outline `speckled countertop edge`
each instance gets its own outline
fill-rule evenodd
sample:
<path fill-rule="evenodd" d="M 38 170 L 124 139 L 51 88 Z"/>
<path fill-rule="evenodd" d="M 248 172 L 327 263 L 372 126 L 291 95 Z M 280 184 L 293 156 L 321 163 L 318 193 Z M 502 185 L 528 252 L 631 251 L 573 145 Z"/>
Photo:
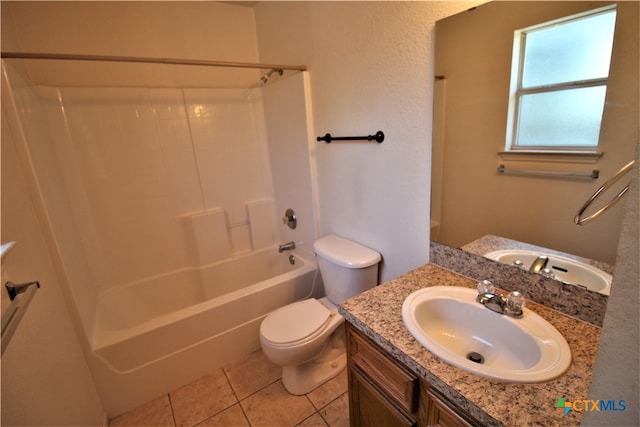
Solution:
<path fill-rule="evenodd" d="M 528 301 L 528 307 L 554 325 L 565 337 L 572 351 L 572 363 L 566 374 L 554 380 L 538 384 L 513 384 L 494 381 L 468 373 L 439 359 L 415 341 L 404 325 L 401 313 L 402 304 L 409 294 L 425 287 L 440 285 L 474 287 L 475 281 L 432 264 L 428 264 L 346 301 L 340 305 L 340 313 L 352 324 L 398 360 L 431 384 L 449 399 L 483 425 L 525 426 L 538 425 L 579 425 L 582 415 L 574 410 L 565 415 L 553 406 L 560 396 L 568 401 L 587 399 L 597 352 L 601 330 L 592 324 L 564 315 L 557 311 Z"/>

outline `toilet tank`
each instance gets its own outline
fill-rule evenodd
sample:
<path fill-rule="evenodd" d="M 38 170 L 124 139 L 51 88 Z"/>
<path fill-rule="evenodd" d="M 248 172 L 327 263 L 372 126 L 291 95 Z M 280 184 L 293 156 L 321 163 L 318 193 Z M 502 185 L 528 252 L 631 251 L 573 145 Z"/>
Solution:
<path fill-rule="evenodd" d="M 377 285 L 378 279 L 378 266 L 382 256 L 377 252 L 352 241 L 336 235 L 327 235 L 317 240 L 314 245 L 314 251 L 317 256 L 320 271 L 324 284 L 326 295 L 333 303 L 338 304 Z"/>

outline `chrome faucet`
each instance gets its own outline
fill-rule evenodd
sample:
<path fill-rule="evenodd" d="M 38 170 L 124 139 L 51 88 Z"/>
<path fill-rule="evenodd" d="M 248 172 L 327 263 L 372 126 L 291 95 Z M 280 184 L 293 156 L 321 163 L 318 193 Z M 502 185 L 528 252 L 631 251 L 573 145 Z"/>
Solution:
<path fill-rule="evenodd" d="M 295 249 L 296 246 L 294 241 L 292 241 L 287 243 L 279 245 L 278 252 L 281 253 L 285 251 L 286 250 L 291 250 Z"/>
<path fill-rule="evenodd" d="M 523 317 L 523 310 L 525 302 L 521 293 L 517 291 L 510 292 L 507 297 L 505 297 L 497 292 L 491 282 L 485 280 L 477 284 L 478 295 L 475 300 L 487 308 L 497 313 L 506 315 L 515 318 L 519 318 Z"/>
<path fill-rule="evenodd" d="M 545 269 L 549 259 L 547 256 L 542 255 L 537 257 L 537 258 L 532 264 L 529 269 L 529 271 L 536 273 L 540 273 L 543 269 Z"/>

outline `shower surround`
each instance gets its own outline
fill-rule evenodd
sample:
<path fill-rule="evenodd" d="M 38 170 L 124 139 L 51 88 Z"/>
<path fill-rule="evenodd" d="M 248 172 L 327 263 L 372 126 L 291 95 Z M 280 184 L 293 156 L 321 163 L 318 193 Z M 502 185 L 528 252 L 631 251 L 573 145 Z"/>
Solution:
<path fill-rule="evenodd" d="M 22 135 L 22 157 L 34 175 L 78 321 L 86 338 L 85 348 L 106 408 L 112 416 L 208 372 L 246 351 L 259 348 L 256 321 L 273 309 L 311 293 L 314 267 L 311 245 L 316 237 L 314 200 L 315 188 L 307 111 L 308 83 L 306 73 L 287 73 L 262 86 L 257 78 L 253 88 L 225 88 L 55 87 L 32 84 L 20 60 L 4 60 L 3 65 L 3 99 Z M 250 254 L 276 251 L 279 241 L 299 241 L 297 253 L 301 255 L 299 279 L 288 277 L 287 285 L 262 286 L 260 292 L 274 291 L 268 306 L 260 307 L 260 298 L 249 298 L 251 319 L 239 319 L 218 347 L 210 342 L 189 360 L 183 353 L 173 366 L 167 358 L 181 349 L 141 359 L 132 354 L 135 363 L 121 362 L 130 368 L 115 370 L 96 349 L 105 331 L 95 322 L 106 297 L 113 308 L 113 295 L 123 294 L 121 311 L 132 317 L 141 316 L 145 307 L 132 304 L 126 296 L 137 283 L 145 283 L 146 305 L 161 305 L 170 299 L 185 299 L 185 294 L 199 292 L 196 287 L 216 287 L 216 277 L 179 280 L 167 287 L 157 278 L 199 276 L 183 272 L 211 271 L 211 267 L 234 263 L 237 270 L 259 268 L 250 262 L 238 266 L 237 259 L 251 259 Z M 295 208 L 302 223 L 295 232 L 280 224 L 278 218 L 288 206 Z M 182 371 L 179 365 L 192 364 L 182 375 L 174 373 L 159 379 L 153 361 L 162 359 L 163 369 Z M 121 391 L 141 381 L 155 384 L 132 395 Z M 200 336 L 181 345 L 190 351 L 206 337 Z M 231 282 L 229 292 L 239 299 L 254 292 L 238 292 Z M 231 331 L 251 320 L 252 326 L 233 335 Z M 125 343 L 138 338 L 135 334 L 114 338 Z M 211 325 L 211 336 L 223 333 L 217 325 Z M 127 355 L 109 355 L 120 360 Z M 153 315 L 140 322 L 154 321 Z M 134 347 L 123 345 L 125 352 Z"/>

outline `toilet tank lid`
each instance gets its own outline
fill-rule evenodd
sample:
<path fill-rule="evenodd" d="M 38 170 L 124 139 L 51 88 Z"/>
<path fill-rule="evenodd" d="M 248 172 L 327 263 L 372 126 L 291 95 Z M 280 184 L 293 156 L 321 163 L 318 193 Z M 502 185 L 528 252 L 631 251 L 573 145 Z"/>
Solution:
<path fill-rule="evenodd" d="M 338 265 L 349 268 L 365 268 L 376 264 L 381 261 L 381 256 L 378 252 L 368 248 L 350 240 L 334 235 L 327 235 L 317 240 L 314 245 L 314 250 L 316 254 Z"/>

